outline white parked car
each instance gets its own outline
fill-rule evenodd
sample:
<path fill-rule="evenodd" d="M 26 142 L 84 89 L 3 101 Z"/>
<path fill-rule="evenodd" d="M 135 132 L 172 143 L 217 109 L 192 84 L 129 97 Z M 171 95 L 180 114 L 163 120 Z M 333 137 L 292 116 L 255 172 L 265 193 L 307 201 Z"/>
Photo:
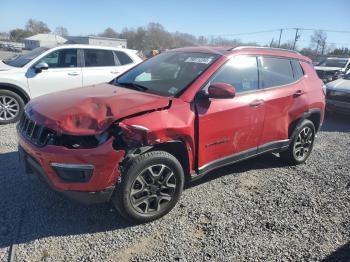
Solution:
<path fill-rule="evenodd" d="M 42 95 L 58 91 L 102 83 L 110 81 L 119 75 L 142 61 L 142 59 L 137 56 L 136 51 L 130 49 L 106 47 L 86 45 L 64 45 L 50 49 L 45 47 L 37 48 L 25 54 L 9 60 L 0 61 L 0 124 L 5 124 L 18 121 L 22 114 L 24 105 L 32 98 Z"/>

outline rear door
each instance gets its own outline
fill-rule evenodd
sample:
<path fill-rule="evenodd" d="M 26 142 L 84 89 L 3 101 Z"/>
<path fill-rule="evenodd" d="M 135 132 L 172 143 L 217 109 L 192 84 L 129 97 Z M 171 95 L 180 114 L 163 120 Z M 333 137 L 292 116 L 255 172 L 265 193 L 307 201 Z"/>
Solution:
<path fill-rule="evenodd" d="M 110 81 L 114 79 L 119 73 L 117 69 L 118 62 L 115 59 L 114 54 L 112 50 L 96 49 L 83 49 L 83 63 L 84 65 L 82 69 L 83 79 L 83 86 L 93 85 L 96 84 L 105 83 Z"/>
<path fill-rule="evenodd" d="M 286 58 L 267 56 L 260 56 L 258 59 L 260 67 L 260 75 L 261 85 L 264 90 L 265 112 L 265 120 L 260 143 L 260 147 L 263 148 L 267 144 L 288 139 L 289 135 L 288 133 L 291 122 L 302 115 L 304 112 L 308 111 L 307 90 L 302 80 L 304 78 L 304 74 L 299 62 L 296 60 Z"/>
<path fill-rule="evenodd" d="M 235 56 L 224 65 L 210 80 L 206 87 L 207 89 L 211 82 L 220 82 L 227 83 L 235 87 L 236 91 L 236 97 L 229 99 L 210 99 L 207 103 L 205 100 L 197 101 L 198 121 L 198 164 L 200 172 L 206 172 L 210 169 L 222 165 L 224 161 L 231 162 L 231 158 L 234 154 L 243 158 L 245 153 L 249 155 L 257 153 L 256 152 L 263 126 L 264 110 L 264 104 L 261 98 L 262 90 L 259 90 L 258 71 L 257 60 L 255 56 Z M 212 166 L 207 164 L 212 162 Z"/>
<path fill-rule="evenodd" d="M 77 55 L 77 49 L 72 48 L 68 49 L 66 48 L 64 49 L 56 50 L 50 53 L 43 58 L 30 68 L 26 75 L 32 98 L 34 97 L 50 93 L 64 90 L 83 86 L 82 85 L 82 76 L 81 67 L 78 62 Z M 43 70 L 39 73 L 36 73 L 34 69 L 35 65 L 42 62 L 49 64 L 47 70 Z"/>

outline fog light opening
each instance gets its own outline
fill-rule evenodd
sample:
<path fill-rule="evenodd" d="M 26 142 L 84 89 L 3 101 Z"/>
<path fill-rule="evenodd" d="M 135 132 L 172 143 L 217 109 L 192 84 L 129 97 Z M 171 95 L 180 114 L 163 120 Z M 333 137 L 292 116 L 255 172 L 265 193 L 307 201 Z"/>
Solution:
<path fill-rule="evenodd" d="M 90 179 L 92 175 L 94 168 L 94 166 L 89 164 L 78 164 L 58 163 L 51 163 L 51 166 L 57 175 L 62 181 L 67 182 L 74 182 L 79 183 L 88 182 Z"/>

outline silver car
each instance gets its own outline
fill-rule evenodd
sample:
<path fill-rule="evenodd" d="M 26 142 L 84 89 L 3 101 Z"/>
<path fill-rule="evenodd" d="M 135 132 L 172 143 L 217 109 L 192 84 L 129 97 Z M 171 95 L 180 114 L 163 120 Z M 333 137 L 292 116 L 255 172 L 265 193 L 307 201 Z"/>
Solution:
<path fill-rule="evenodd" d="M 349 73 L 345 75 L 343 79 L 338 79 L 334 81 L 330 82 L 326 84 L 326 107 L 328 111 L 335 111 L 350 114 L 350 73 Z"/>

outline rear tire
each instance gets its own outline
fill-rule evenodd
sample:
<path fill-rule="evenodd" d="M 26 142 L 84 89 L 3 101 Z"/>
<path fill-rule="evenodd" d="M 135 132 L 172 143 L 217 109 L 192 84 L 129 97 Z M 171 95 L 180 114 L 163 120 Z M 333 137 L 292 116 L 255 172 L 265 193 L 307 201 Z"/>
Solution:
<path fill-rule="evenodd" d="M 280 156 L 283 161 L 291 165 L 296 165 L 304 163 L 308 158 L 313 148 L 314 141 L 315 135 L 315 128 L 313 122 L 309 120 L 305 119 L 300 125 L 296 127 L 295 131 L 293 132 L 292 139 L 288 148 L 286 151 L 280 152 Z"/>
<path fill-rule="evenodd" d="M 0 90 L 0 124 L 6 124 L 18 122 L 21 117 L 23 113 L 24 109 L 24 102 L 22 98 L 17 94 L 11 91 L 7 90 Z"/>
<path fill-rule="evenodd" d="M 137 223 L 143 223 L 155 220 L 165 215 L 172 210 L 180 198 L 184 184 L 184 173 L 181 165 L 177 159 L 172 155 L 164 151 L 152 151 L 136 157 L 130 164 L 124 174 L 122 174 L 122 182 L 118 184 L 115 192 L 112 198 L 112 202 L 121 215 L 127 219 Z"/>

